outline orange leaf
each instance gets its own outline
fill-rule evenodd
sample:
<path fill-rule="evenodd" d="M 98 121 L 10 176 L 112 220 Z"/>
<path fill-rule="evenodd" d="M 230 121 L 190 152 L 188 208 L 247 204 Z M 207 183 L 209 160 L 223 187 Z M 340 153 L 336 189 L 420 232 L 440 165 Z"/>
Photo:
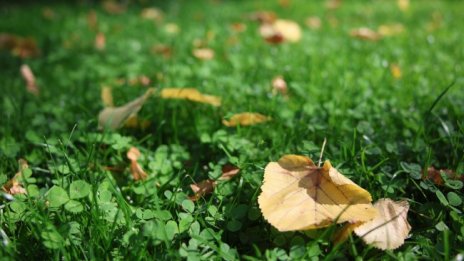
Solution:
<path fill-rule="evenodd" d="M 27 193 L 25 189 L 23 188 L 21 183 L 20 180 L 22 176 L 22 172 L 29 167 L 26 160 L 22 159 L 19 159 L 18 162 L 19 166 L 19 170 L 18 171 L 13 178 L 8 181 L 8 182 L 1 187 L 3 191 L 12 195 L 19 194 L 25 194 Z"/>
<path fill-rule="evenodd" d="M 445 174 L 449 179 L 456 180 L 460 180 L 464 181 L 464 175 L 460 175 L 458 174 L 454 171 L 450 169 L 442 169 L 438 170 L 432 166 L 427 169 L 427 174 L 423 175 L 423 179 L 428 179 L 432 181 L 434 183 L 438 185 L 443 185 L 444 183 L 442 176 L 441 178 L 441 173 Z"/>
<path fill-rule="evenodd" d="M 218 97 L 210 95 L 206 95 L 193 88 L 164 88 L 161 92 L 161 97 L 165 99 L 181 99 L 190 100 L 196 102 L 209 104 L 215 106 L 220 106 L 221 104 L 221 99 Z"/>
<path fill-rule="evenodd" d="M 244 112 L 246 113 L 241 113 L 233 115 L 229 120 L 223 120 L 222 122 L 225 126 L 230 127 L 234 127 L 238 125 L 245 126 L 255 125 L 261 123 L 271 120 L 271 118 L 267 116 L 258 113 Z"/>
<path fill-rule="evenodd" d="M 209 48 L 199 48 L 193 50 L 193 56 L 201 60 L 209 60 L 213 59 L 215 54 L 213 50 Z"/>
<path fill-rule="evenodd" d="M 227 164 L 222 167 L 222 174 L 219 180 L 223 180 L 226 181 L 231 179 L 235 176 L 240 172 L 240 169 L 235 166 L 228 164 Z"/>
<path fill-rule="evenodd" d="M 26 88 L 28 92 L 33 94 L 37 96 L 38 94 L 39 96 L 39 89 L 36 84 L 36 80 L 34 75 L 31 69 L 27 64 L 23 64 L 20 68 L 20 71 L 23 78 L 26 82 Z"/>
<path fill-rule="evenodd" d="M 131 161 L 130 166 L 130 170 L 134 180 L 136 181 L 141 180 L 145 180 L 148 176 L 144 171 L 142 167 L 138 164 L 137 160 L 141 155 L 140 151 L 136 148 L 135 147 L 131 147 L 127 153 L 127 158 Z"/>
<path fill-rule="evenodd" d="M 106 38 L 104 34 L 102 32 L 98 32 L 95 38 L 95 48 L 100 51 L 105 49 L 106 42 Z"/>

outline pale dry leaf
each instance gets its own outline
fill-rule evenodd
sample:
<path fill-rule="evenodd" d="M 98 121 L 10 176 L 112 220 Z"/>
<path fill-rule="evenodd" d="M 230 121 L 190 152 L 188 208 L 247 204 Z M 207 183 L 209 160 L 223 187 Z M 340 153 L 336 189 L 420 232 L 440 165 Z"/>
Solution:
<path fill-rule="evenodd" d="M 371 203 L 372 199 L 368 192 L 338 172 L 327 160 L 321 168 L 315 165 L 312 160 L 306 157 L 297 155 L 285 155 L 277 162 L 271 162 L 266 166 L 264 174 L 264 182 L 261 187 L 262 191 L 258 199 L 259 206 L 265 219 L 280 231 L 305 230 L 325 227 L 335 223 L 367 221 L 373 219 L 378 213 Z"/>
<path fill-rule="evenodd" d="M 293 42 L 297 42 L 301 40 L 302 34 L 301 29 L 298 23 L 295 22 L 290 20 L 279 19 L 275 21 L 273 25 L 276 31 L 281 34 L 286 41 Z"/>
<path fill-rule="evenodd" d="M 197 58 L 197 59 L 204 60 L 209 60 L 213 59 L 215 54 L 213 49 L 208 48 L 199 48 L 193 50 L 193 56 Z"/>
<path fill-rule="evenodd" d="M 239 125 L 242 126 L 249 126 L 258 124 L 266 122 L 270 120 L 271 120 L 271 118 L 267 116 L 257 113 L 247 112 L 242 113 L 236 114 L 231 116 L 229 120 L 223 120 L 222 122 L 225 126 L 230 127 L 234 127 Z"/>
<path fill-rule="evenodd" d="M 220 106 L 221 104 L 221 100 L 220 98 L 216 96 L 203 94 L 196 89 L 192 88 L 163 88 L 165 89 L 161 90 L 161 94 L 160 94 L 163 99 L 183 99 L 201 103 L 209 104 L 213 106 Z"/>
<path fill-rule="evenodd" d="M 310 28 L 314 30 L 319 30 L 322 24 L 321 19 L 317 16 L 311 16 L 306 19 L 305 24 Z"/>
<path fill-rule="evenodd" d="M 163 20 L 163 13 L 160 9 L 152 7 L 148 8 L 144 8 L 140 14 L 143 19 L 151 20 L 159 22 Z"/>
<path fill-rule="evenodd" d="M 20 71 L 23 78 L 26 82 L 26 89 L 28 92 L 33 94 L 37 96 L 38 94 L 39 96 L 39 89 L 36 83 L 36 80 L 34 75 L 31 69 L 27 64 L 24 64 L 20 66 Z"/>
<path fill-rule="evenodd" d="M 355 38 L 362 39 L 360 40 L 376 41 L 380 40 L 382 37 L 382 35 L 378 33 L 377 32 L 365 27 L 360 27 L 362 28 L 359 28 L 351 30 L 350 35 Z"/>
<path fill-rule="evenodd" d="M 155 90 L 151 87 L 145 94 L 130 102 L 129 102 L 122 106 L 118 107 L 108 107 L 103 109 L 99 114 L 98 119 L 99 125 L 99 129 L 107 128 L 114 130 L 122 126 L 127 119 L 132 115 L 137 113 L 140 110 L 147 99 Z"/>
<path fill-rule="evenodd" d="M 278 75 L 280 76 L 276 76 L 272 81 L 272 85 L 273 91 L 274 94 L 279 93 L 285 95 L 287 94 L 287 84 L 283 77 L 284 76 Z"/>
<path fill-rule="evenodd" d="M 390 250 L 398 248 L 403 244 L 411 229 L 411 227 L 407 220 L 407 214 L 409 209 L 409 205 L 407 201 L 394 201 L 388 198 L 384 198 L 377 201 L 374 206 L 380 214 L 372 220 L 364 223 L 358 226 L 354 229 L 355 234 L 362 238 L 363 241 L 377 248 L 384 250 L 390 249 Z"/>
<path fill-rule="evenodd" d="M 105 107 L 113 107 L 114 105 L 113 101 L 112 88 L 107 86 L 102 86 L 101 89 L 101 98 L 102 102 Z"/>
<path fill-rule="evenodd" d="M 273 24 L 264 23 L 260 25 L 259 29 L 259 33 L 262 38 L 269 43 L 276 44 L 281 43 L 285 40 L 284 39 L 283 35 L 276 30 L 273 25 Z"/>

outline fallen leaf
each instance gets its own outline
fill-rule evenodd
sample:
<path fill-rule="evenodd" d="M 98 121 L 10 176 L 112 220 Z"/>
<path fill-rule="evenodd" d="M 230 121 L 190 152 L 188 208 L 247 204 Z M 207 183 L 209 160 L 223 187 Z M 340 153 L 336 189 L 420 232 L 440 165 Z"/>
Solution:
<path fill-rule="evenodd" d="M 247 26 L 245 25 L 247 24 L 241 23 L 234 23 L 230 25 L 231 30 L 237 33 L 240 33 L 246 31 Z"/>
<path fill-rule="evenodd" d="M 405 29 L 403 25 L 399 23 L 394 23 L 396 24 L 388 24 L 379 26 L 377 32 L 382 36 L 393 36 L 401 34 L 405 31 Z"/>
<path fill-rule="evenodd" d="M 209 60 L 213 59 L 215 54 L 213 49 L 208 48 L 200 48 L 198 49 L 194 49 L 193 52 L 193 56 L 201 60 Z"/>
<path fill-rule="evenodd" d="M 239 125 L 242 126 L 247 126 L 254 125 L 266 122 L 270 120 L 271 120 L 271 118 L 267 116 L 258 113 L 246 112 L 245 113 L 241 113 L 233 115 L 229 120 L 223 120 L 222 122 L 225 126 L 230 127 L 234 127 Z"/>
<path fill-rule="evenodd" d="M 106 38 L 104 34 L 101 32 L 100 32 L 96 34 L 95 40 L 95 44 L 94 44 L 96 49 L 101 51 L 105 49 L 106 42 Z"/>
<path fill-rule="evenodd" d="M 49 7 L 44 7 L 42 10 L 42 15 L 45 19 L 50 20 L 54 20 L 56 17 L 56 15 L 53 9 Z"/>
<path fill-rule="evenodd" d="M 107 107 L 102 110 L 99 114 L 98 119 L 99 125 L 99 129 L 107 128 L 114 130 L 122 126 L 127 119 L 132 115 L 137 113 L 142 107 L 145 102 L 149 96 L 153 93 L 154 89 L 150 88 L 145 94 L 130 102 L 129 102 L 122 106 L 118 107 Z"/>
<path fill-rule="evenodd" d="M 464 175 L 460 175 L 458 174 L 454 171 L 450 169 L 436 169 L 436 168 L 432 166 L 427 168 L 427 172 L 423 174 L 423 179 L 428 179 L 432 181 L 434 183 L 440 186 L 444 184 L 444 181 L 441 175 L 442 172 L 448 178 L 452 180 L 460 180 L 464 181 Z"/>
<path fill-rule="evenodd" d="M 194 195 L 189 197 L 190 200 L 195 201 L 207 194 L 208 194 L 212 193 L 217 185 L 217 182 L 211 179 L 207 179 L 202 181 L 198 183 L 191 184 L 190 187 L 194 193 Z M 232 165 L 228 164 L 227 164 L 222 167 L 222 174 L 218 179 L 218 180 L 223 181 L 228 181 L 238 174 L 240 170 L 240 169 Z"/>
<path fill-rule="evenodd" d="M 409 209 L 409 205 L 407 201 L 398 201 L 396 202 L 388 198 L 384 198 L 377 201 L 374 206 L 380 214 L 372 220 L 364 223 L 358 226 L 354 229 L 355 234 L 362 238 L 363 241 L 377 248 L 384 250 L 388 249 L 392 250 L 397 248 L 403 244 L 411 229 L 411 227 L 407 220 L 407 213 Z"/>
<path fill-rule="evenodd" d="M 337 231 L 332 238 L 332 241 L 334 245 L 337 245 L 343 243 L 352 233 L 356 227 L 360 225 L 360 223 L 345 223 L 342 228 Z"/>
<path fill-rule="evenodd" d="M 172 49 L 170 46 L 163 44 L 157 44 L 153 46 L 152 45 L 151 52 L 154 54 L 159 54 L 166 58 L 170 58 L 172 55 Z"/>
<path fill-rule="evenodd" d="M 174 23 L 167 23 L 164 27 L 165 32 L 169 34 L 173 34 L 171 35 L 178 34 L 180 31 L 180 29 L 178 25 Z"/>
<path fill-rule="evenodd" d="M 268 23 L 268 24 L 272 23 L 277 19 L 277 15 L 273 12 L 269 11 L 257 11 L 248 16 L 251 20 L 260 22 L 261 23 Z"/>
<path fill-rule="evenodd" d="M 340 8 L 341 4 L 342 4 L 342 0 L 326 0 L 325 6 L 327 6 L 325 7 L 331 10 L 334 10 Z"/>
<path fill-rule="evenodd" d="M 276 44 L 281 43 L 285 40 L 284 39 L 283 35 L 276 30 L 272 24 L 263 23 L 259 28 L 259 32 L 262 38 L 266 40 L 269 43 Z"/>
<path fill-rule="evenodd" d="M 259 206 L 264 217 L 268 222 L 280 231 L 305 230 L 325 227 L 335 223 L 367 221 L 373 219 L 378 213 L 371 203 L 372 199 L 368 192 L 341 174 L 326 161 L 322 168 L 317 167 L 308 157 L 296 155 L 285 155 L 277 162 L 271 162 L 266 166 L 264 174 L 264 182 L 261 187 L 262 191 L 258 199 Z"/>
<path fill-rule="evenodd" d="M 101 91 L 101 98 L 102 102 L 105 107 L 112 107 L 114 106 L 112 92 L 112 88 L 107 86 L 102 86 Z"/>
<path fill-rule="evenodd" d="M 145 86 L 149 86 L 151 82 L 150 78 L 144 75 L 141 75 L 131 79 L 130 78 L 128 82 L 130 86 L 141 85 Z"/>
<path fill-rule="evenodd" d="M 322 23 L 320 18 L 316 16 L 310 16 L 312 17 L 308 17 L 305 22 L 308 27 L 314 30 L 319 30 L 322 24 Z"/>
<path fill-rule="evenodd" d="M 410 1 L 408 0 L 397 0 L 397 4 L 400 10 L 404 12 L 408 10 L 410 5 Z"/>
<path fill-rule="evenodd" d="M 163 88 L 165 89 L 161 90 L 161 94 L 160 94 L 163 99 L 183 99 L 192 101 L 196 102 L 209 104 L 215 106 L 220 106 L 221 104 L 221 99 L 218 97 L 211 95 L 202 94 L 202 93 L 197 90 L 193 88 Z"/>
<path fill-rule="evenodd" d="M 297 42 L 301 40 L 302 35 L 300 26 L 295 22 L 290 20 L 278 19 L 271 24 L 265 23 L 260 26 L 260 35 L 267 41 L 271 43 L 280 43 L 284 41 L 293 42 Z"/>
<path fill-rule="evenodd" d="M 19 194 L 25 194 L 28 192 L 22 186 L 21 180 L 22 176 L 22 172 L 29 167 L 26 160 L 22 159 L 19 159 L 18 162 L 19 166 L 19 170 L 18 171 L 13 178 L 8 181 L 7 183 L 2 186 L 2 190 L 7 193 L 12 195 Z"/>
<path fill-rule="evenodd" d="M 151 125 L 151 122 L 148 120 L 140 120 L 138 116 L 137 114 L 129 116 L 129 117 L 125 122 L 123 127 L 137 129 L 141 129 L 143 130 L 147 128 Z"/>
<path fill-rule="evenodd" d="M 95 10 L 89 10 L 86 17 L 87 23 L 88 26 L 91 31 L 97 31 L 98 29 L 98 19 L 97 14 Z"/>
<path fill-rule="evenodd" d="M 163 13 L 160 9 L 152 7 L 148 8 L 144 8 L 141 13 L 141 17 L 144 19 L 151 20 L 159 22 L 163 20 Z"/>
<path fill-rule="evenodd" d="M 398 64 L 391 64 L 390 66 L 390 70 L 393 77 L 393 78 L 398 79 L 400 79 L 402 75 L 401 69 L 400 68 Z"/>
<path fill-rule="evenodd" d="M 127 7 L 114 1 L 110 0 L 111 1 L 104 1 L 102 5 L 103 8 L 107 13 L 112 14 L 121 14 L 125 12 Z"/>
<path fill-rule="evenodd" d="M 381 39 L 382 37 L 383 36 L 378 33 L 377 32 L 365 27 L 360 27 L 362 28 L 354 29 L 350 32 L 350 34 L 351 36 L 359 39 L 371 41 L 377 41 Z"/>
<path fill-rule="evenodd" d="M 37 96 L 38 94 L 39 96 L 39 89 L 36 84 L 36 80 L 34 75 L 31 69 L 27 64 L 23 64 L 20 68 L 20 71 L 23 78 L 26 82 L 26 88 L 28 92 L 33 94 Z"/>
<path fill-rule="evenodd" d="M 145 180 L 148 176 L 144 171 L 142 167 L 138 164 L 137 160 L 141 155 L 140 151 L 135 147 L 131 147 L 127 153 L 127 158 L 131 161 L 130 166 L 130 170 L 134 180 L 136 181 L 141 180 Z"/>
<path fill-rule="evenodd" d="M 278 75 L 280 76 L 276 76 L 272 81 L 273 94 L 278 93 L 285 95 L 287 94 L 287 84 L 283 77 L 284 76 Z"/>

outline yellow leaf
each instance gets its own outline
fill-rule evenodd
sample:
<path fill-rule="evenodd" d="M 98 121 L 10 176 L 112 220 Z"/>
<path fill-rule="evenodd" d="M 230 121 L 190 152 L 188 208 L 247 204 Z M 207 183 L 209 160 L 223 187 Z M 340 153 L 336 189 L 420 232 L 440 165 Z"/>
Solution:
<path fill-rule="evenodd" d="M 302 32 L 301 34 L 301 29 L 298 23 L 295 22 L 290 20 L 279 19 L 274 22 L 274 28 L 277 32 L 281 34 L 286 41 L 293 42 L 297 42 L 301 40 Z"/>
<path fill-rule="evenodd" d="M 392 76 L 396 79 L 400 79 L 402 75 L 401 68 L 400 69 L 399 65 L 395 64 L 391 64 L 390 69 Z"/>
<path fill-rule="evenodd" d="M 163 13 L 160 9 L 152 7 L 148 8 L 144 8 L 140 14 L 143 19 L 158 21 L 161 21 L 163 18 Z"/>
<path fill-rule="evenodd" d="M 105 107 L 113 107 L 114 105 L 113 100 L 112 91 L 111 87 L 106 86 L 102 86 L 101 91 L 101 98 L 102 102 Z"/>
<path fill-rule="evenodd" d="M 118 107 L 109 107 L 105 108 L 99 113 L 98 120 L 100 129 L 106 128 L 111 129 L 116 129 L 122 126 L 127 119 L 132 115 L 137 113 L 142 107 L 148 97 L 153 93 L 154 89 L 150 88 L 145 94 L 134 100 L 122 106 Z"/>
<path fill-rule="evenodd" d="M 410 1 L 408 0 L 397 0 L 397 4 L 400 10 L 404 12 L 408 10 L 410 5 Z"/>
<path fill-rule="evenodd" d="M 241 113 L 233 115 L 229 120 L 223 120 L 222 122 L 225 126 L 229 127 L 233 127 L 238 125 L 245 126 L 255 125 L 261 123 L 271 120 L 271 118 L 267 116 L 258 113 L 244 112 L 246 113 Z"/>
<path fill-rule="evenodd" d="M 377 201 L 373 206 L 378 210 L 379 214 L 376 218 L 361 225 L 354 229 L 354 232 L 368 244 L 372 245 L 377 248 L 384 250 L 389 249 L 395 249 L 403 244 L 411 229 L 411 227 L 407 220 L 407 213 L 409 209 L 409 205 L 407 201 L 400 201 L 396 202 L 388 198 L 384 198 Z"/>
<path fill-rule="evenodd" d="M 261 187 L 262 191 L 258 199 L 259 206 L 265 219 L 280 231 L 305 230 L 324 227 L 335 223 L 367 221 L 372 219 L 377 215 L 377 211 L 371 204 L 371 194 L 341 174 L 326 161 L 322 168 L 317 167 L 308 157 L 293 155 L 285 155 L 277 162 L 271 162 L 265 167 L 264 182 Z"/>
<path fill-rule="evenodd" d="M 166 88 L 161 91 L 161 97 L 165 99 L 183 99 L 192 101 L 196 102 L 209 104 L 215 106 L 220 106 L 221 104 L 221 98 L 211 95 L 207 95 L 203 94 L 196 89 L 192 88 Z"/>
<path fill-rule="evenodd" d="M 396 24 L 387 24 L 379 26 L 377 31 L 378 31 L 379 34 L 383 36 L 394 36 L 402 33 L 406 30 L 405 29 L 403 25 L 399 23 L 394 23 Z"/>

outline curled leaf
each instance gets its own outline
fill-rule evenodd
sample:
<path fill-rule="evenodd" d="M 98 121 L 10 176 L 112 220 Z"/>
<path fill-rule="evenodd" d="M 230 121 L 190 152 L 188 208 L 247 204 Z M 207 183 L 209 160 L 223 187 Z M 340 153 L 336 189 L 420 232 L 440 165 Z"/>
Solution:
<path fill-rule="evenodd" d="M 194 195 L 189 197 L 192 201 L 195 201 L 205 195 L 213 192 L 217 184 L 217 182 L 211 179 L 207 179 L 202 181 L 198 183 L 191 184 L 190 186 L 192 190 L 195 194 Z M 223 181 L 228 181 L 238 174 L 240 170 L 240 169 L 232 165 L 228 164 L 227 164 L 223 166 L 222 170 L 222 174 L 219 178 L 218 180 Z"/>
<path fill-rule="evenodd" d="M 145 180 L 148 176 L 144 171 L 142 167 L 138 164 L 137 160 L 141 155 L 140 151 L 136 148 L 135 147 L 131 147 L 127 153 L 127 158 L 131 161 L 130 166 L 130 170 L 134 180 L 136 181 L 141 180 Z"/>
<path fill-rule="evenodd" d="M 388 198 L 384 198 L 377 201 L 374 206 L 380 214 L 372 220 L 364 223 L 356 227 L 354 231 L 364 242 L 382 250 L 391 249 L 395 249 L 403 244 L 411 229 L 411 227 L 407 220 L 407 213 L 409 209 L 409 205 L 407 201 L 398 201 L 396 202 Z"/>
<path fill-rule="evenodd" d="M 360 27 L 362 28 L 354 29 L 350 32 L 350 35 L 355 38 L 362 39 L 360 40 L 376 41 L 380 40 L 382 37 L 382 35 L 378 33 L 377 32 L 365 27 Z"/>
<path fill-rule="evenodd" d="M 36 84 L 36 80 L 34 75 L 31 69 L 27 64 L 23 64 L 20 68 L 20 71 L 23 78 L 26 82 L 26 88 L 28 92 L 34 94 L 34 95 L 38 95 L 39 94 L 39 90 Z"/>
<path fill-rule="evenodd" d="M 225 126 L 230 127 L 234 127 L 238 125 L 245 126 L 255 125 L 269 121 L 271 118 L 267 116 L 258 113 L 244 112 L 246 113 L 241 113 L 233 115 L 229 120 L 223 120 L 222 122 Z"/>
<path fill-rule="evenodd" d="M 277 162 L 271 162 L 266 166 L 264 174 L 264 182 L 261 187 L 262 191 L 258 199 L 259 206 L 265 219 L 280 231 L 305 230 L 325 227 L 335 223 L 367 221 L 376 217 L 377 211 L 371 204 L 372 198 L 368 192 L 341 174 L 326 161 L 320 169 L 307 157 L 295 155 L 285 155 Z"/>
<path fill-rule="evenodd" d="M 118 107 L 109 107 L 105 108 L 99 113 L 98 120 L 100 129 L 106 128 L 114 130 L 122 126 L 127 119 L 132 115 L 137 113 L 142 107 L 148 97 L 153 93 L 154 89 L 150 88 L 145 94 L 134 100 L 122 106 Z"/>
<path fill-rule="evenodd" d="M 166 88 L 161 91 L 161 97 L 165 99 L 183 99 L 190 100 L 196 102 L 209 104 L 213 106 L 220 106 L 221 104 L 221 99 L 218 97 L 211 95 L 209 95 L 203 94 L 196 89 L 192 88 Z"/>
<path fill-rule="evenodd" d="M 8 182 L 1 187 L 3 191 L 12 195 L 19 194 L 27 194 L 26 190 L 22 186 L 21 180 L 22 176 L 22 172 L 29 167 L 26 160 L 22 159 L 19 159 L 18 162 L 19 166 L 19 170 L 18 171 L 13 178 L 8 181 Z"/>

